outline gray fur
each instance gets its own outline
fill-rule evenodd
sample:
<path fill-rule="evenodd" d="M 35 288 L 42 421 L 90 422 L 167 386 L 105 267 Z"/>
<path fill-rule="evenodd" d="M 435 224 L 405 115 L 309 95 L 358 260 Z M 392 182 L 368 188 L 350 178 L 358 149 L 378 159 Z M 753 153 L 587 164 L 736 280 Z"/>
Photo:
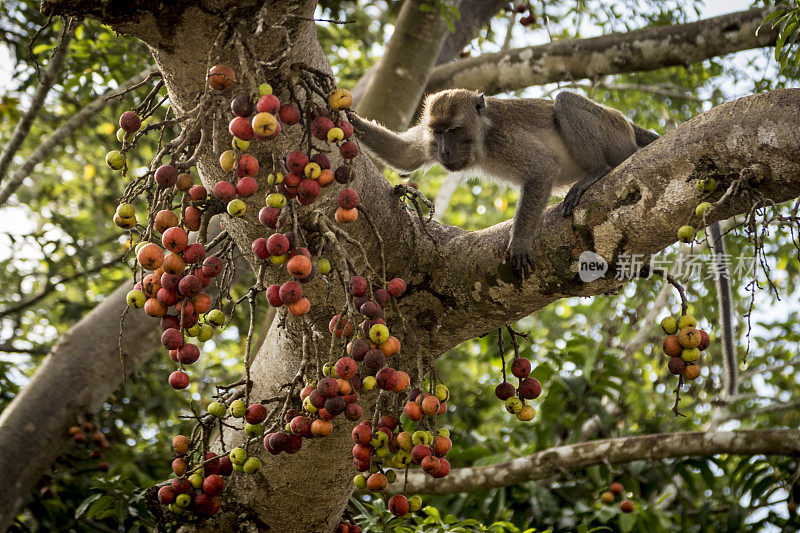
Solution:
<path fill-rule="evenodd" d="M 599 105 L 575 93 L 560 92 L 555 99 L 503 99 L 488 97 L 473 91 L 454 89 L 427 96 L 420 123 L 400 135 L 352 114 L 351 119 L 363 143 L 369 151 L 393 167 L 407 173 L 428 164 L 439 163 L 449 171 L 475 170 L 521 188 L 507 253 L 515 269 L 526 276 L 533 267 L 530 253 L 553 187 L 574 184 L 565 198 L 562 209 L 564 216 L 570 216 L 585 190 L 641 147 L 658 136 L 633 125 L 618 111 Z"/>

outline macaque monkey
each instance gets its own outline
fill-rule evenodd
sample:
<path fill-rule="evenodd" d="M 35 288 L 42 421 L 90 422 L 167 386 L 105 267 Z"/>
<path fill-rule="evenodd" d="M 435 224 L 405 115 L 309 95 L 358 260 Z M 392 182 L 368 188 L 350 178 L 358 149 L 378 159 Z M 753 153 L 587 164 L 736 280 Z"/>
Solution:
<path fill-rule="evenodd" d="M 631 123 L 618 111 L 597 104 L 577 94 L 563 91 L 554 100 L 530 98 L 520 99 L 498 99 L 469 90 L 453 89 L 427 96 L 421 119 L 417 125 L 399 134 L 349 113 L 362 144 L 374 155 L 400 171 L 409 172 L 437 162 L 450 172 L 474 172 L 512 184 L 521 189 L 506 254 L 516 272 L 525 277 L 533 268 L 531 253 L 553 187 L 572 185 L 563 202 L 562 212 L 565 217 L 571 216 L 583 193 L 592 185 L 640 148 L 656 140 L 658 136 Z"/>

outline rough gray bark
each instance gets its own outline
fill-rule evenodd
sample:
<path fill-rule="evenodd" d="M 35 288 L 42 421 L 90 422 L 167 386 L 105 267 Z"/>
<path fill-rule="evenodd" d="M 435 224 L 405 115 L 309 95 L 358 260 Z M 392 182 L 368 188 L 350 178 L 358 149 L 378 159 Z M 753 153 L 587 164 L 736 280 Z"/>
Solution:
<path fill-rule="evenodd" d="M 682 432 L 607 439 L 550 448 L 507 462 L 486 466 L 453 469 L 445 479 L 435 479 L 416 470 L 409 473 L 407 493 L 446 494 L 515 485 L 527 481 L 543 479 L 559 476 L 563 471 L 573 471 L 600 464 L 620 464 L 643 460 L 659 460 L 682 457 L 728 454 L 741 455 L 794 455 L 800 452 L 800 430 L 786 429 Z M 391 492 L 401 487 L 389 485 Z"/>
<path fill-rule="evenodd" d="M 467 88 L 493 94 L 561 81 L 573 81 L 607 75 L 650 70 L 671 66 L 686 65 L 706 59 L 748 49 L 769 46 L 775 42 L 778 33 L 767 25 L 755 34 L 762 20 L 774 7 L 757 8 L 685 24 L 652 27 L 620 34 L 612 34 L 594 38 L 556 41 L 543 45 L 514 49 L 465 59 L 437 67 L 431 75 L 425 92 L 434 92 L 449 88 Z"/>
<path fill-rule="evenodd" d="M 507 2 L 503 0 L 462 0 L 459 6 L 460 17 L 455 23 L 455 33 L 449 31 L 436 61 L 436 65 L 446 63 L 457 57 L 461 50 L 475 38 L 483 27 L 487 25 L 491 19 Z M 375 64 L 363 74 L 351 91 L 356 102 L 360 101 L 370 81 L 374 75 L 377 64 Z M 408 56 L 407 60 L 412 58 Z"/>
<path fill-rule="evenodd" d="M 4 482 L 0 486 L 0 531 L 6 530 L 19 510 L 27 501 L 37 482 L 64 450 L 70 440 L 66 430 L 78 421 L 79 416 L 96 413 L 110 395 L 120 387 L 125 376 L 133 375 L 160 347 L 160 322 L 141 312 L 129 311 L 125 318 L 122 341 L 125 369 L 123 373 L 118 344 L 121 313 L 127 308 L 126 295 L 131 288 L 131 281 L 125 281 L 96 307 L 67 331 L 52 348 L 27 385 L 0 414 L 0 471 L 4 472 Z M 238 268 L 239 278 L 248 271 Z M 213 237 L 214 229 L 208 233 Z"/>
<path fill-rule="evenodd" d="M 4 481 L 0 486 L 0 531 L 5 531 L 13 520 L 16 512 L 28 499 L 35 485 L 42 475 L 62 452 L 68 440 L 67 429 L 86 413 L 95 413 L 123 381 L 123 369 L 117 346 L 117 340 L 122 312 L 126 308 L 125 295 L 130 289 L 130 283 L 124 283 L 59 339 L 37 370 L 30 382 L 0 415 L 0 465 Z M 129 312 L 126 317 L 123 339 L 123 351 L 126 369 L 129 374 L 146 361 L 160 345 L 160 334 L 154 320 L 143 313 Z"/>
<path fill-rule="evenodd" d="M 436 61 L 437 65 L 446 63 L 457 57 L 460 52 L 477 36 L 482 28 L 505 6 L 510 3 L 506 0 L 462 0 L 459 6 L 461 17 L 456 23 L 455 32 L 449 34 L 443 45 Z"/>
<path fill-rule="evenodd" d="M 437 356 L 458 343 L 526 315 L 563 296 L 601 294 L 618 289 L 623 282 L 606 279 L 583 285 L 575 279 L 576 259 L 581 250 L 593 249 L 612 260 L 622 252 L 651 254 L 674 242 L 677 227 L 690 219 L 698 198 L 691 178 L 714 174 L 724 189 L 740 171 L 757 165 L 766 170 L 759 184 L 748 183 L 726 205 L 710 213 L 709 221 L 750 209 L 754 190 L 773 201 L 789 200 L 800 194 L 800 134 L 795 126 L 800 118 L 800 91 L 786 90 L 730 103 L 690 121 L 632 157 L 588 192 L 573 219 L 564 220 L 553 209 L 547 214 L 536 253 L 537 274 L 524 283 L 513 280 L 508 267 L 499 264 L 508 238 L 509 222 L 476 233 L 434 223 L 429 226 L 433 243 L 422 229 L 420 221 L 403 208 L 384 179 L 362 155 L 353 162 L 359 177 L 354 184 L 386 244 L 389 277 L 404 275 L 411 288 L 400 304 L 409 328 L 403 343 L 420 348 L 421 355 Z M 263 529 L 309 531 L 332 530 L 351 490 L 349 424 L 340 423 L 331 438 L 309 441 L 296 456 L 261 456 L 265 468 L 256 476 L 236 476 L 225 490 L 225 505 L 219 517 L 195 528 L 207 531 L 229 531 L 246 522 Z M 179 112 L 192 107 L 205 81 L 207 53 L 220 21 L 219 15 L 189 6 L 174 16 L 167 36 L 158 30 L 162 14 L 125 6 L 107 12 L 91 1 L 47 4 L 94 16 L 147 42 L 165 78 L 172 102 Z M 271 396 L 293 376 L 303 349 L 294 321 L 287 331 L 277 319 L 252 365 L 253 400 Z M 292 39 L 289 59 L 329 71 L 312 23 L 294 17 L 286 24 Z M 251 239 L 264 233 L 256 218 L 259 199 L 250 200 L 246 217 L 225 222 L 240 248 L 249 252 Z M 336 189 L 327 191 L 313 207 L 299 208 L 299 223 L 314 240 L 315 207 L 332 214 Z M 330 294 L 331 308 L 315 304 L 305 324 L 327 334 L 327 319 L 341 307 L 342 294 Z M 313 11 L 312 0 L 268 7 L 268 23 L 282 18 L 287 9 L 307 18 Z M 205 185 L 210 186 L 223 177 L 211 149 L 197 161 Z M 370 257 L 377 257 L 376 241 L 362 220 L 344 229 L 364 244 Z M 268 59 L 283 50 L 269 35 L 255 43 L 258 56 Z M 303 288 L 312 303 L 324 302 L 329 290 L 320 279 Z M 398 362 L 401 369 L 414 371 L 413 355 L 404 351 Z M 282 280 L 285 275 L 269 269 L 266 284 Z M 231 50 L 220 59 L 240 70 Z M 218 128 L 217 145 L 228 144 L 223 128 Z M 241 434 L 226 435 L 225 443 L 240 442 Z M 278 147 L 283 152 L 297 138 L 289 138 Z M 314 494 L 313 505 L 298 495 Z M 263 146 L 255 155 L 265 156 Z"/>

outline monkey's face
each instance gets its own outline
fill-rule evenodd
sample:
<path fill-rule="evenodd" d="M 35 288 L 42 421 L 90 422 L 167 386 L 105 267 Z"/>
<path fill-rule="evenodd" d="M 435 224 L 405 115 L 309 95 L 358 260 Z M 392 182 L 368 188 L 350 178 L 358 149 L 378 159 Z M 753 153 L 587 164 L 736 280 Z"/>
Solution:
<path fill-rule="evenodd" d="M 461 171 L 476 164 L 481 142 L 480 136 L 483 129 L 481 118 L 485 104 L 483 96 L 470 91 L 458 90 L 449 90 L 433 95 L 427 106 L 427 120 L 430 136 L 430 153 L 447 171 Z"/>
<path fill-rule="evenodd" d="M 471 166 L 475 163 L 475 139 L 469 134 L 468 129 L 462 126 L 456 126 L 454 127 L 433 129 L 432 131 L 436 152 L 436 158 L 439 163 L 449 171 L 458 171 L 463 170 Z"/>

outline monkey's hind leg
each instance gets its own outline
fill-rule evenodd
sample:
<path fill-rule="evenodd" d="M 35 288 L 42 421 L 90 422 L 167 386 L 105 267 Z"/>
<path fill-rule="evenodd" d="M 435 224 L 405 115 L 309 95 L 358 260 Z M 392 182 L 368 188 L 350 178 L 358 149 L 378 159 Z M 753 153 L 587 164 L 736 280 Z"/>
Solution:
<path fill-rule="evenodd" d="M 586 173 L 569 191 L 563 203 L 563 213 L 565 217 L 571 216 L 581 197 L 586 190 L 638 149 L 633 128 L 620 112 L 598 105 L 585 97 L 564 90 L 556 96 L 554 103 L 554 121 L 563 141 L 574 160 Z"/>
<path fill-rule="evenodd" d="M 563 201 L 562 208 L 562 213 L 564 217 L 568 217 L 572 215 L 582 196 L 590 187 L 608 173 L 610 170 L 608 167 L 592 172 L 585 175 L 570 188 Z"/>

